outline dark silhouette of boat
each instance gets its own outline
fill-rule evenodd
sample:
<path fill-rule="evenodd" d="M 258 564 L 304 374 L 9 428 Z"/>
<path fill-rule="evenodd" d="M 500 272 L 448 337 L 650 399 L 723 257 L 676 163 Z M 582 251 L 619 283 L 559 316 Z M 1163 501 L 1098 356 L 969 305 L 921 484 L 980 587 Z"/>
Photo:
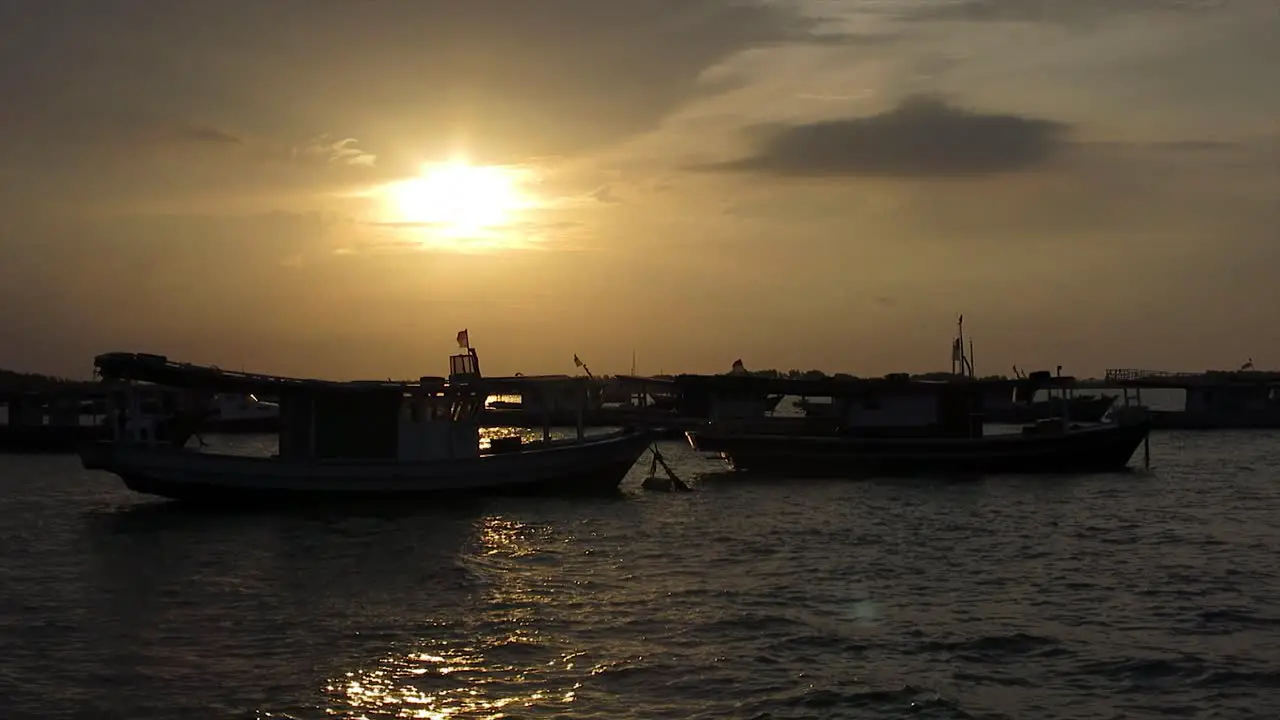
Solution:
<path fill-rule="evenodd" d="M 1028 425 L 1019 433 L 985 434 L 984 399 L 1006 381 L 956 380 L 935 382 L 911 380 L 903 374 L 880 379 L 811 381 L 797 380 L 759 381 L 707 376 L 680 376 L 675 381 L 690 390 L 721 398 L 758 390 L 832 399 L 832 416 L 824 418 L 721 417 L 685 434 L 695 450 L 718 453 L 736 469 L 787 475 L 854 476 L 953 473 L 1081 473 L 1118 471 L 1127 467 L 1136 449 L 1147 439 L 1152 424 L 1146 415 L 1125 413 L 1114 422 L 1085 426 L 1058 417 Z"/>
<path fill-rule="evenodd" d="M 99 386 L 75 385 L 51 391 L 0 394 L 0 405 L 5 406 L 7 420 L 0 424 L 0 454 L 71 454 L 88 441 L 109 439 L 112 433 L 104 424 L 106 390 Z M 260 401 L 251 394 L 206 394 L 198 401 L 189 394 L 180 401 L 175 399 L 177 392 L 154 388 L 140 399 L 142 410 L 165 415 L 170 418 L 159 431 L 163 434 L 189 426 L 202 433 L 236 434 L 277 433 L 280 425 L 278 404 Z"/>
<path fill-rule="evenodd" d="M 721 454 L 735 469 L 775 474 L 833 476 L 1020 473 L 1025 474 L 1114 472 L 1124 470 L 1150 430 L 1150 421 L 1120 425 L 1070 426 L 1064 429 L 1049 429 L 1033 426 L 1023 433 L 959 438 L 929 437 L 862 437 L 837 431 L 799 436 L 767 432 L 734 433 L 712 428 L 688 432 L 689 441 L 696 450 Z"/>
<path fill-rule="evenodd" d="M 1072 394 L 1064 399 L 1057 398 L 1023 403 L 1013 402 L 997 405 L 989 405 L 985 411 L 986 422 L 1002 424 L 1026 424 L 1064 416 L 1075 422 L 1090 423 L 1101 423 L 1117 399 L 1116 395 L 1096 394 L 1078 395 Z"/>
<path fill-rule="evenodd" d="M 463 494 L 573 494 L 613 492 L 651 442 L 648 432 L 631 428 L 597 436 L 585 436 L 580 423 L 576 438 L 556 440 L 546 431 L 540 441 L 525 442 L 521 437 L 495 439 L 488 449 L 481 448 L 479 430 L 484 401 L 490 394 L 586 393 L 585 382 L 564 376 L 533 378 L 482 378 L 474 349 L 451 357 L 450 379 L 425 377 L 416 382 L 333 382 L 224 371 L 217 368 L 173 362 L 164 356 L 112 352 L 94 358 L 99 374 L 118 385 L 109 396 L 112 439 L 90 442 L 80 450 L 84 467 L 115 473 L 134 491 L 183 500 L 238 503 L 408 499 Z M 153 414 L 141 410 L 137 394 L 138 381 L 179 389 L 239 393 L 270 393 L 280 399 L 279 453 L 269 458 L 220 454 L 186 446 L 198 426 L 199 416 Z"/>

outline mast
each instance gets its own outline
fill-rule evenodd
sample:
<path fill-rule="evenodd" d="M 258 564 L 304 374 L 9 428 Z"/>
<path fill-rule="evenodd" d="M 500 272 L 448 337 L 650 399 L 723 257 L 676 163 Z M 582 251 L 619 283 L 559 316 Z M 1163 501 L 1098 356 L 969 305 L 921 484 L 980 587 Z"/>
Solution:
<path fill-rule="evenodd" d="M 973 378 L 974 374 L 972 361 L 973 347 L 973 341 L 969 342 L 968 352 L 966 353 L 963 325 L 963 313 L 958 318 L 958 333 L 952 344 L 952 375 L 959 375 Z"/>

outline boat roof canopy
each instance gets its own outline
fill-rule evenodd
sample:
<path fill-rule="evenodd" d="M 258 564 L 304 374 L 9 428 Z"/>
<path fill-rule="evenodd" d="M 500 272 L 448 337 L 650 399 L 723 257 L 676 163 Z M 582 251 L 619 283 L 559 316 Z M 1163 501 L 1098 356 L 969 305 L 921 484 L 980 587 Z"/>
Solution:
<path fill-rule="evenodd" d="M 675 384 L 675 380 L 671 377 L 651 376 L 623 375 L 614 375 L 613 380 L 621 384 L 633 386 L 670 386 Z"/>
<path fill-rule="evenodd" d="M 960 377 L 949 380 L 923 380 L 900 376 L 879 378 L 800 379 L 750 376 L 746 375 L 678 375 L 673 382 L 683 390 L 699 390 L 717 392 L 744 392 L 800 396 L 835 397 L 870 392 L 889 392 L 897 394 L 935 394 L 959 387 L 984 391 L 1003 387 L 1010 388 L 1027 381 L 1008 379 L 979 380 Z"/>
<path fill-rule="evenodd" d="M 204 366 L 173 361 L 162 355 L 125 352 L 112 352 L 95 356 L 95 369 L 104 380 L 127 380 L 152 383 L 178 389 L 199 389 L 223 392 L 255 393 L 408 392 L 416 390 L 500 394 L 515 394 L 535 392 L 573 384 L 585 384 L 585 379 L 564 375 L 525 376 L 480 378 L 452 381 L 437 377 L 424 377 L 416 381 L 379 380 L 343 381 L 298 378 L 225 370 L 213 365 Z"/>
<path fill-rule="evenodd" d="M 1106 372 L 1108 382 L 1118 387 L 1161 389 L 1187 389 L 1205 387 L 1273 387 L 1280 386 L 1280 373 L 1269 371 L 1246 370 L 1234 371 L 1210 370 L 1198 373 L 1186 372 L 1172 372 L 1126 369 L 1113 369 Z"/>

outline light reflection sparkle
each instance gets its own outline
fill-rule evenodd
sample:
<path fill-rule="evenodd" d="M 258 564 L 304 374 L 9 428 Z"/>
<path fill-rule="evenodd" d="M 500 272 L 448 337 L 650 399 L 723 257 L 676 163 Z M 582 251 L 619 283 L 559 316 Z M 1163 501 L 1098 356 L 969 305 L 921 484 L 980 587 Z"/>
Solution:
<path fill-rule="evenodd" d="M 572 646 L 563 638 L 547 634 L 539 622 L 561 602 L 560 593 L 567 588 L 579 593 L 573 583 L 559 576 L 557 564 L 543 556 L 554 558 L 565 540 L 548 527 L 493 514 L 477 520 L 472 539 L 461 559 L 483 584 L 483 610 L 460 626 L 450 623 L 432 623 L 431 634 L 407 647 L 396 648 L 371 666 L 334 677 L 325 687 L 329 714 L 347 718 L 423 718 L 429 720 L 508 717 L 536 707 L 539 711 L 566 712 L 579 698 L 581 683 L 592 665 L 583 649 Z M 576 676 L 548 671 L 552 668 L 574 671 Z"/>

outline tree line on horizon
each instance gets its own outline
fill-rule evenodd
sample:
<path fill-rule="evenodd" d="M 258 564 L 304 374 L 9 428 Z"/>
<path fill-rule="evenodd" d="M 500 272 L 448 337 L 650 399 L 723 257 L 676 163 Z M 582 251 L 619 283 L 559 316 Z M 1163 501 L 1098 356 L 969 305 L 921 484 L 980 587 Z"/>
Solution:
<path fill-rule="evenodd" d="M 94 382 L 37 373 L 27 373 L 0 369 L 0 392 L 8 393 L 21 392 L 35 392 L 79 386 L 92 386 Z M 760 378 L 802 380 L 858 380 L 858 376 L 846 373 L 828 373 L 814 369 L 807 370 L 795 369 L 786 370 L 764 369 L 765 370 L 747 371 L 749 375 Z M 944 371 L 910 375 L 913 379 L 940 380 L 953 376 Z M 980 378 L 984 380 L 1006 380 L 1010 377 L 1003 375 L 993 375 Z M 595 377 L 602 381 L 613 380 L 617 375 L 603 375 Z"/>
<path fill-rule="evenodd" d="M 0 369 L 0 392 L 9 393 L 36 392 L 54 389 L 63 389 L 70 387 L 91 385 L 94 383 L 56 376 L 34 373 L 26 373 L 8 370 Z"/>
<path fill-rule="evenodd" d="M 861 377 L 847 373 L 827 373 L 823 371 L 814 369 L 809 370 L 793 369 L 784 371 L 776 369 L 746 371 L 749 376 L 771 379 L 806 380 L 855 380 Z M 924 380 L 942 380 L 955 377 L 953 373 L 943 371 L 917 374 L 911 374 L 910 378 Z M 1007 380 L 1012 379 L 1007 375 L 989 375 L 978 378 L 982 380 Z M 595 378 L 602 381 L 614 380 L 619 375 L 600 375 Z M 653 376 L 659 378 L 676 376 L 668 374 Z"/>

